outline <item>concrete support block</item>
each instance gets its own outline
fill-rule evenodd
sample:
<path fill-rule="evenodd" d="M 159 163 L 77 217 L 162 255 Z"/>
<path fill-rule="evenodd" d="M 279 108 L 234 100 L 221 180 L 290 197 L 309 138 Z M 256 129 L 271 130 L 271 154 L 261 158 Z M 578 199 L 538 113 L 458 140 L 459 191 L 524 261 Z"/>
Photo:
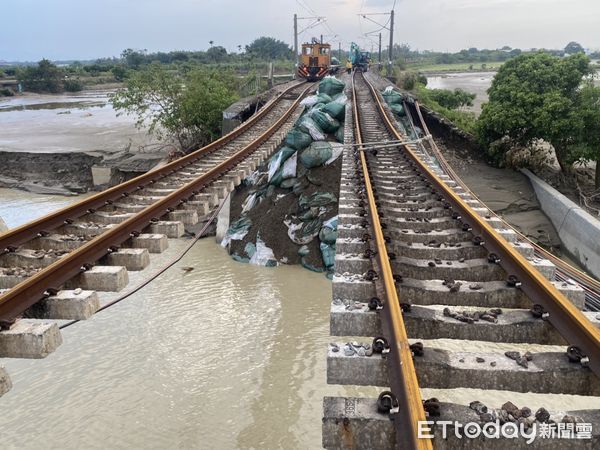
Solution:
<path fill-rule="evenodd" d="M 70 320 L 85 320 L 89 318 L 100 308 L 100 304 L 98 296 L 95 291 L 72 290 L 61 290 L 55 295 L 39 301 L 25 312 L 25 317 L 39 319 Z"/>
<path fill-rule="evenodd" d="M 0 397 L 9 391 L 12 387 L 12 383 L 10 378 L 7 372 L 4 367 L 0 367 Z"/>
<path fill-rule="evenodd" d="M 569 283 L 552 281 L 551 283 L 566 297 L 579 309 L 583 309 L 585 306 L 585 291 L 578 285 L 574 285 Z"/>
<path fill-rule="evenodd" d="M 535 258 L 529 261 L 545 278 L 551 281 L 555 280 L 555 276 L 556 266 L 552 262 L 546 259 Z"/>
<path fill-rule="evenodd" d="M 209 202 L 197 201 L 189 201 L 182 205 L 184 209 L 196 211 L 198 217 L 202 217 L 206 215 L 210 212 L 210 207 Z"/>
<path fill-rule="evenodd" d="M 468 406 L 445 402 L 440 404 L 440 416 L 426 419 L 436 423 L 430 424 L 433 437 L 433 447 L 437 450 L 454 450 L 458 449 L 481 450 L 504 450 L 508 448 L 520 450 L 530 449 L 559 450 L 592 449 L 600 447 L 600 410 L 584 410 L 561 412 L 551 411 L 550 415 L 560 417 L 568 415 L 580 418 L 585 423 L 591 424 L 592 428 L 591 439 L 587 440 L 578 439 L 550 438 L 537 438 L 530 444 L 524 438 L 498 439 L 489 439 L 482 434 L 476 438 L 465 438 L 463 430 L 455 430 L 455 422 L 464 425 L 472 422 L 482 424 L 478 414 Z M 323 403 L 322 442 L 323 448 L 339 450 L 369 449 L 388 450 L 396 449 L 396 432 L 392 415 L 378 413 L 376 398 L 361 398 L 325 397 Z M 443 436 L 443 422 L 447 422 L 446 437 Z"/>
<path fill-rule="evenodd" d="M 123 222 L 133 216 L 133 213 L 122 213 L 108 212 L 98 211 L 95 213 L 90 215 L 90 221 L 99 224 L 119 224 Z"/>
<path fill-rule="evenodd" d="M 25 320 L 19 320 L 8 330 L 0 331 L 0 357 L 11 358 L 43 358 L 54 351 L 62 344 L 62 339 L 59 328 L 56 323 L 48 323 Z"/>
<path fill-rule="evenodd" d="M 161 253 L 165 251 L 168 247 L 168 240 L 166 234 L 140 234 L 140 235 L 131 239 L 131 246 L 134 248 L 146 248 L 151 253 Z"/>
<path fill-rule="evenodd" d="M 217 217 L 216 236 L 216 241 L 219 245 L 224 237 L 229 227 L 230 223 L 231 194 L 229 194 L 224 201 L 224 204 Z"/>
<path fill-rule="evenodd" d="M 324 397 L 323 406 L 322 435 L 322 444 L 325 449 L 338 450 L 373 449 L 383 450 L 395 448 L 395 431 L 393 423 L 388 415 L 379 413 L 377 409 L 376 399 L 360 398 Z"/>
<path fill-rule="evenodd" d="M 104 292 L 116 292 L 120 291 L 126 287 L 129 281 L 127 269 L 122 266 L 95 266 L 89 270 L 84 272 L 80 275 L 77 283 L 81 286 L 82 289 Z"/>
<path fill-rule="evenodd" d="M 178 221 L 186 225 L 195 225 L 198 221 L 198 214 L 195 210 L 189 209 L 179 210 L 173 211 L 167 215 L 170 221 Z"/>
<path fill-rule="evenodd" d="M 163 234 L 170 238 L 178 238 L 182 236 L 185 232 L 185 228 L 183 223 L 179 221 L 159 221 L 159 222 L 151 224 L 150 227 L 151 232 L 155 234 Z"/>
<path fill-rule="evenodd" d="M 527 369 L 519 365 L 513 360 L 500 353 L 464 352 L 453 352 L 435 348 L 425 347 L 423 356 L 413 358 L 421 388 L 452 389 L 458 388 L 493 389 L 520 392 L 530 392 L 595 396 L 600 395 L 600 386 L 594 373 L 578 364 L 571 364 L 564 353 L 534 353 Z M 345 343 L 338 343 L 339 351 L 335 352 L 333 346 L 329 346 L 327 365 L 328 383 L 333 384 L 389 386 L 387 362 L 381 355 L 361 356 L 354 354 L 348 357 L 344 352 Z"/>
<path fill-rule="evenodd" d="M 124 248 L 111 253 L 107 256 L 108 265 L 123 266 L 130 271 L 139 271 L 145 269 L 150 263 L 150 258 L 148 249 L 144 248 Z"/>

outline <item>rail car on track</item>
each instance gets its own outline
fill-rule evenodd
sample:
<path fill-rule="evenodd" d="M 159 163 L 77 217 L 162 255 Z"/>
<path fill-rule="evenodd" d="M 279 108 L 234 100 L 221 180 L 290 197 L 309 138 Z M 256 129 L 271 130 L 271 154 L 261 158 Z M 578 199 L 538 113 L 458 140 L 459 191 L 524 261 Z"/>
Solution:
<path fill-rule="evenodd" d="M 299 77 L 307 79 L 309 81 L 316 81 L 321 79 L 328 74 L 333 74 L 337 72 L 339 68 L 339 63 L 336 59 L 331 57 L 331 45 L 320 41 L 315 38 L 313 38 L 311 43 L 302 44 L 302 52 L 297 72 Z"/>

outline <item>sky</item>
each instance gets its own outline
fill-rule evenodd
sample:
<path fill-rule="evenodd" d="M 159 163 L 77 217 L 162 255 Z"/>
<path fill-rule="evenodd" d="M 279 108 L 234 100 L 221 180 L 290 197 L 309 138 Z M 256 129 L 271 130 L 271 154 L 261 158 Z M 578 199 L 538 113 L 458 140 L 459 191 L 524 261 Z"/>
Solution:
<path fill-rule="evenodd" d="M 353 40 L 370 50 L 371 45 L 377 46 L 377 35 L 367 39 L 364 34 L 376 30 L 379 26 L 362 18 L 359 14 L 390 12 L 395 2 L 394 41 L 422 50 L 457 51 L 463 48 L 499 48 L 506 45 L 516 48 L 561 48 L 574 39 L 587 48 L 600 49 L 600 0 L 395 0 L 268 0 L 4 0 L 0 7 L 0 61 L 35 61 L 44 57 L 52 60 L 89 59 L 119 55 L 124 48 L 145 49 L 149 51 L 200 50 L 208 48 L 210 40 L 232 52 L 262 35 L 275 37 L 293 45 L 293 13 L 302 18 L 316 15 L 326 17 L 325 25 L 318 25 L 300 34 L 301 43 L 321 34 L 336 48 L 339 41 L 346 49 Z M 369 17 L 379 23 L 386 23 L 388 15 L 376 15 Z M 300 19 L 298 29 L 303 30 L 313 22 L 309 19 Z M 389 40 L 389 31 L 382 30 L 384 48 Z"/>

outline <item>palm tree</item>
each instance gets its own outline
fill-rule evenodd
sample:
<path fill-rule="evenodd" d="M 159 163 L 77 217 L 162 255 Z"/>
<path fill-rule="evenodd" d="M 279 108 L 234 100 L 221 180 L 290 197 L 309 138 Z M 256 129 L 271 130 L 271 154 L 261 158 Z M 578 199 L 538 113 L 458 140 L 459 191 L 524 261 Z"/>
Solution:
<path fill-rule="evenodd" d="M 210 40 L 209 43 L 211 47 L 213 46 L 214 42 L 213 40 Z"/>

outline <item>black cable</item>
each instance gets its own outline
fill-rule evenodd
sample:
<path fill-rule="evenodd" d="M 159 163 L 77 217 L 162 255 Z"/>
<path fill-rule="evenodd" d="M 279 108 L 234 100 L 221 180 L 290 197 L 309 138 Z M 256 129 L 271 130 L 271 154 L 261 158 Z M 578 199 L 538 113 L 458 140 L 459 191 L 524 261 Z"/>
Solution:
<path fill-rule="evenodd" d="M 220 204 L 218 208 L 213 213 L 202 229 L 196 234 L 191 242 L 173 259 L 166 265 L 162 267 L 153 273 L 152 276 L 144 280 L 133 288 L 98 309 L 96 313 L 105 310 L 127 298 L 140 290 L 181 260 L 204 235 L 209 226 L 212 224 L 225 203 L 226 198 Z M 60 326 L 59 329 L 64 329 L 80 321 L 78 320 L 73 320 Z"/>

